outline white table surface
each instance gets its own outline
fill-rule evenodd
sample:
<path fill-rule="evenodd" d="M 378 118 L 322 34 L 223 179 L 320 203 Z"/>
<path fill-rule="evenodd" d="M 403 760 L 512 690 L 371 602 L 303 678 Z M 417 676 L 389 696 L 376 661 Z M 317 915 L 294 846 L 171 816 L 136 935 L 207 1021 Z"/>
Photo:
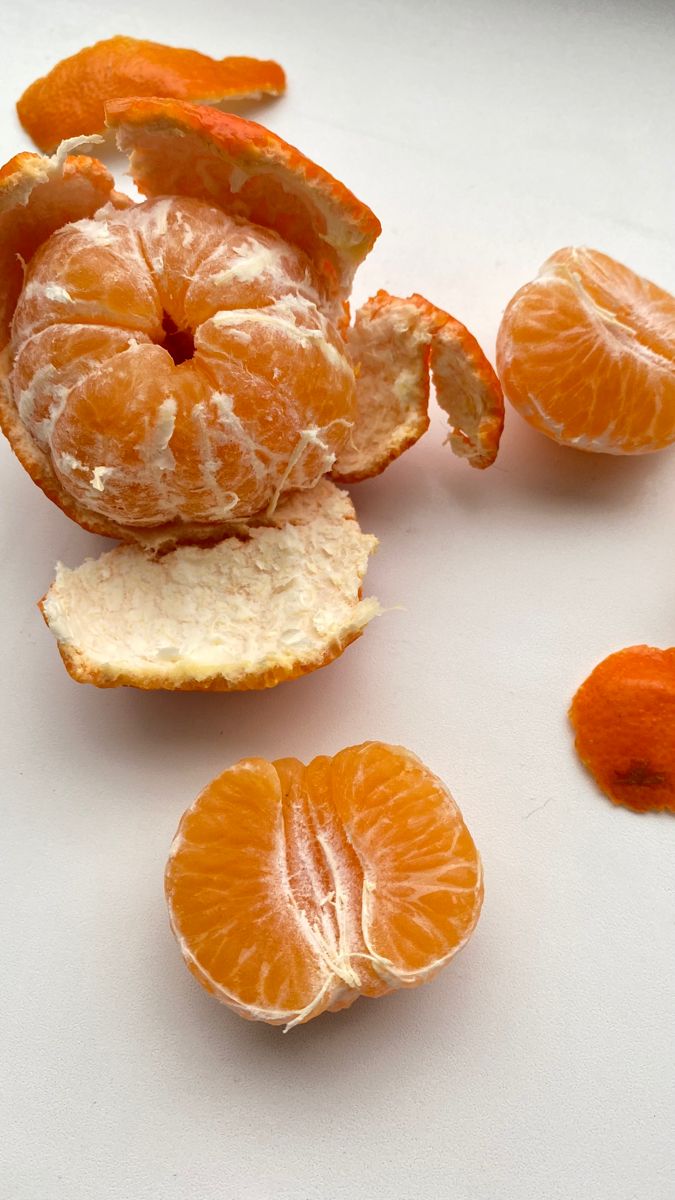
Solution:
<path fill-rule="evenodd" d="M 0 445 L 0 804 L 2 808 L 0 1196 L 7 1200 L 435 1200 L 670 1200 L 674 1189 L 675 819 L 617 810 L 602 798 L 574 758 L 565 712 L 573 691 L 600 658 L 623 645 L 675 643 L 675 453 L 624 461 L 557 449 L 509 412 L 501 457 L 487 474 L 471 471 L 442 447 L 442 422 L 383 477 L 352 490 L 363 527 L 382 539 L 366 584 L 391 609 L 331 668 L 266 693 L 224 696 L 101 692 L 71 683 L 35 606 L 59 557 L 72 566 L 101 544 L 52 507 Z M 12 104 L 28 81 L 86 42 L 121 31 L 225 53 L 276 57 L 289 72 L 288 97 L 250 111 L 346 182 L 381 217 L 385 231 L 357 279 L 358 302 L 381 286 L 401 295 L 417 289 L 467 322 L 491 355 L 501 311 L 511 294 L 561 244 L 590 243 L 675 291 L 673 138 L 675 7 L 671 2 L 476 2 L 214 3 L 143 0 L 108 18 L 87 0 L 28 0 L 3 7 L 1 160 L 27 145 Z M 470 945 L 431 986 L 356 1006 L 289 1033 L 245 1023 L 209 998 L 187 974 L 168 929 L 162 890 L 163 865 L 179 814 L 213 775 L 243 755 L 311 757 L 370 737 L 403 743 L 415 750 L 453 789 L 483 855 L 487 888 L 483 916 Z"/>

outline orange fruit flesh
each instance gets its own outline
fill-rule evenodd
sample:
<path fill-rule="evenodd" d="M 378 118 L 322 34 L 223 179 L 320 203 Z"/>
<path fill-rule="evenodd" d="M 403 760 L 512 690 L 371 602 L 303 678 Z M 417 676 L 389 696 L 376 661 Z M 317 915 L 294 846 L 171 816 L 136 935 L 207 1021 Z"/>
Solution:
<path fill-rule="evenodd" d="M 584 450 L 617 454 L 650 452 L 675 442 L 675 297 L 604 254 L 585 248 L 566 248 L 555 253 L 543 266 L 537 279 L 521 288 L 506 308 L 497 339 L 497 368 L 507 398 L 533 426 L 557 442 Z"/>
<path fill-rule="evenodd" d="M 446 789 L 410 751 L 373 742 L 344 750 L 332 758 L 319 757 L 306 767 L 296 760 L 243 760 L 212 782 L 183 817 L 166 868 L 166 891 L 172 925 L 189 968 L 211 993 L 245 1017 L 291 1026 L 349 1005 L 360 995 L 376 996 L 398 987 L 413 987 L 432 977 L 468 939 L 478 918 L 483 895 L 480 859 L 458 808 Z"/>
<path fill-rule="evenodd" d="M 614 802 L 640 812 L 664 810 L 675 812 L 675 649 L 660 650 L 647 646 L 633 646 L 611 655 L 600 663 L 577 691 L 570 709 L 570 718 L 575 731 L 577 752 L 603 792 Z"/>
<path fill-rule="evenodd" d="M 282 491 L 313 485 L 329 468 L 347 436 L 355 406 L 355 379 L 340 333 L 327 315 L 309 260 L 275 233 L 236 219 L 202 201 L 178 197 L 156 199 L 120 212 L 106 210 L 93 219 L 66 225 L 50 237 L 31 260 L 13 318 L 11 387 L 20 416 L 41 449 L 47 452 L 62 486 L 85 507 L 125 525 L 155 525 L 174 520 L 202 522 L 247 517 L 274 503 Z"/>
<path fill-rule="evenodd" d="M 104 102 L 115 97 L 142 96 L 169 96 L 187 100 L 219 100 L 229 97 L 257 96 L 262 94 L 281 95 L 286 88 L 283 69 L 275 62 L 243 57 L 232 57 L 216 60 L 198 52 L 123 36 L 117 36 L 96 43 L 57 63 L 48 74 L 30 85 L 16 104 L 20 122 L 42 150 L 51 151 L 61 140 L 84 133 L 102 132 L 104 128 Z"/>

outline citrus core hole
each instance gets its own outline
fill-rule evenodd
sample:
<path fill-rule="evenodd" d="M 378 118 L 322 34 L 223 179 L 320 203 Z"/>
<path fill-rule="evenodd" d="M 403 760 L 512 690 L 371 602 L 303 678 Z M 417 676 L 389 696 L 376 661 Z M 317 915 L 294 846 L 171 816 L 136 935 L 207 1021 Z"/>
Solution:
<path fill-rule="evenodd" d="M 189 329 L 183 330 L 178 329 L 175 323 L 168 313 L 164 312 L 162 325 L 165 335 L 161 346 L 168 351 L 176 365 L 180 364 L 191 359 L 194 354 L 194 341 L 192 333 Z"/>

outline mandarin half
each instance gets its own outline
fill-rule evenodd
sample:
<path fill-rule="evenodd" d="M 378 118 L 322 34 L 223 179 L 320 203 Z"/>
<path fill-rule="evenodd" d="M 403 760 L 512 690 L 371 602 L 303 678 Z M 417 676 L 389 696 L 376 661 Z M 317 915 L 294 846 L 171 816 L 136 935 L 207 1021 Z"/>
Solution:
<path fill-rule="evenodd" d="M 181 820 L 166 867 L 166 893 L 171 923 L 188 968 L 209 992 L 244 1017 L 290 1027 L 350 1005 L 361 995 L 375 997 L 397 988 L 414 987 L 432 978 L 467 942 L 478 920 L 483 894 L 481 862 L 473 840 L 449 791 L 413 753 L 401 747 L 370 741 L 328 757 L 315 758 L 307 767 L 291 757 L 273 762 L 255 758 L 242 760 L 208 785 Z"/>

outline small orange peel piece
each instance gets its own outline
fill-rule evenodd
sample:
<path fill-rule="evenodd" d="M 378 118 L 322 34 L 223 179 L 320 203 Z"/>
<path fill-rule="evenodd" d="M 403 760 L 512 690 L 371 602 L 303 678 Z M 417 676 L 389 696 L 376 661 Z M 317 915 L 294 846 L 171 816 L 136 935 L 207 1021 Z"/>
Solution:
<path fill-rule="evenodd" d="M 64 139 L 83 133 L 102 133 L 104 129 L 104 105 L 107 100 L 132 96 L 164 96 L 189 101 L 217 101 L 266 95 L 279 96 L 285 91 L 285 71 L 275 62 L 246 57 L 228 57 L 218 60 L 193 50 L 173 47 L 125 36 L 116 36 L 87 47 L 57 63 L 47 74 L 30 85 L 16 104 L 19 120 L 41 150 L 51 151 Z"/>
<path fill-rule="evenodd" d="M 357 391 L 357 415 L 348 441 L 339 454 L 331 476 L 341 482 L 354 482 L 379 474 L 398 456 L 417 441 L 428 427 L 429 376 L 431 372 L 439 405 L 447 415 L 450 428 L 448 440 L 454 453 L 480 469 L 490 466 L 496 457 L 504 419 L 503 396 L 496 375 L 475 339 L 461 323 L 417 294 L 403 300 L 381 290 L 357 312 L 347 340 L 356 367 Z"/>
<path fill-rule="evenodd" d="M 615 804 L 624 806 L 637 812 L 664 811 L 675 813 L 675 649 L 662 650 L 644 645 L 636 645 L 611 654 L 596 667 L 574 696 L 569 715 L 575 734 L 575 745 L 580 758 L 606 796 Z"/>
<path fill-rule="evenodd" d="M 76 681 L 103 687 L 129 686 L 144 689 L 227 691 L 268 688 L 315 670 L 336 659 L 380 610 L 375 598 L 361 599 L 361 583 L 378 540 L 360 530 L 349 496 L 326 479 L 312 490 L 285 497 L 272 517 L 210 547 L 183 546 L 158 558 L 138 547 L 121 546 L 72 570 L 58 565 L 56 578 L 40 605 L 46 623 L 56 638 L 65 667 Z"/>
<path fill-rule="evenodd" d="M 458 807 L 447 788 L 414 754 L 402 747 L 368 741 L 306 765 L 291 757 L 271 762 L 258 758 L 243 759 L 210 783 L 181 820 L 167 863 L 165 885 L 171 925 L 189 970 L 209 993 L 245 1018 L 293 1028 L 327 1011 L 345 1009 L 361 995 L 375 997 L 399 988 L 413 988 L 433 978 L 468 941 L 477 923 L 484 894 L 480 858 Z"/>
<path fill-rule="evenodd" d="M 92 140 L 79 137 L 63 144 L 55 156 L 48 157 L 30 152 L 19 153 L 0 169 L 0 351 L 5 347 L 9 338 L 12 315 L 23 284 L 25 264 L 48 237 L 65 223 L 93 216 L 100 207 L 109 201 L 123 204 L 126 200 L 114 191 L 114 180 L 101 162 L 84 154 L 70 155 L 69 151 Z"/>
<path fill-rule="evenodd" d="M 310 258 L 331 297 L 347 298 L 355 271 L 371 249 L 382 228 L 377 217 L 340 182 L 265 127 L 231 114 L 161 98 L 115 100 L 106 105 L 107 124 L 116 130 L 119 148 L 130 157 L 132 178 L 146 196 L 171 195 L 191 196 L 217 205 L 229 213 L 278 232 L 289 243 L 300 248 Z"/>

